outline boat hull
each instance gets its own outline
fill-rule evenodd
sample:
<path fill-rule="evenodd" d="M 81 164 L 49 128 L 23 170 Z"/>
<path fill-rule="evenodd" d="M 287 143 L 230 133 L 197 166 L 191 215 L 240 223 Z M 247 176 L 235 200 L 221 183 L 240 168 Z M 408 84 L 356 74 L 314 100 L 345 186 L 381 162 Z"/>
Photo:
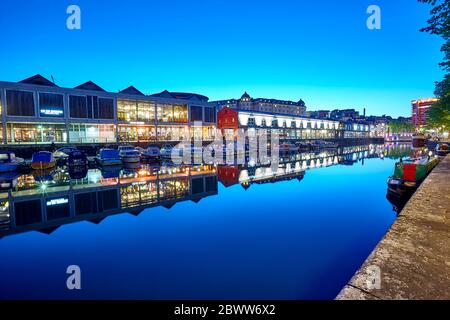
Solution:
<path fill-rule="evenodd" d="M 52 161 L 50 162 L 34 162 L 31 164 L 31 168 L 35 170 L 43 170 L 53 168 L 56 166 L 56 161 Z"/>
<path fill-rule="evenodd" d="M 140 156 L 124 156 L 126 157 L 122 157 L 123 164 L 124 163 L 136 163 L 140 162 Z"/>
<path fill-rule="evenodd" d="M 97 160 L 98 164 L 102 166 L 120 166 L 122 165 L 122 161 L 119 159 L 99 159 L 101 160 Z"/>
<path fill-rule="evenodd" d="M 6 163 L 4 164 L 0 164 L 0 173 L 15 171 L 18 169 L 19 165 L 19 164 Z"/>

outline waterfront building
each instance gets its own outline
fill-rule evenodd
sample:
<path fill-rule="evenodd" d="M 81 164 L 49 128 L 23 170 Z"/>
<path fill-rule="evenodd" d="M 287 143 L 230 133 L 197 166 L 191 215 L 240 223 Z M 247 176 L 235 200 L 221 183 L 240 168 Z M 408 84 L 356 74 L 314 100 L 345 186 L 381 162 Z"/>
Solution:
<path fill-rule="evenodd" d="M 412 101 L 412 123 L 417 127 L 421 127 L 426 125 L 427 124 L 428 116 L 428 111 L 432 104 L 433 104 L 439 101 L 439 99 L 435 98 L 427 98 L 425 99 L 419 99 Z"/>
<path fill-rule="evenodd" d="M 4 180 L 2 185 L 10 184 L 10 189 L 0 192 L 0 237 L 32 230 L 47 233 L 53 232 L 61 225 L 85 220 L 98 223 L 110 215 L 126 212 L 137 215 L 147 208 L 159 206 L 170 208 L 179 202 L 188 201 L 198 202 L 205 197 L 216 195 L 218 191 L 216 167 L 209 165 L 200 165 L 192 167 L 161 167 L 158 172 L 142 169 L 138 171 L 107 171 L 103 172 L 97 169 L 91 169 L 75 173 L 71 169 L 67 170 L 59 168 L 54 172 L 43 172 L 13 176 L 8 180 Z"/>
<path fill-rule="evenodd" d="M 214 108 L 205 96 L 189 93 L 172 93 L 167 91 L 147 96 L 132 86 L 117 93 L 108 92 L 93 82 L 89 81 L 74 88 L 63 88 L 39 75 L 15 83 L 0 81 L 1 141 L 5 144 L 61 144 L 68 143 L 77 144 L 143 142 L 178 142 L 186 138 L 201 137 L 206 141 L 210 141 L 214 138 L 216 118 Z"/>
<path fill-rule="evenodd" d="M 215 101 L 211 103 L 215 104 L 218 111 L 226 107 L 231 109 L 270 113 L 287 115 L 300 116 L 306 116 L 306 107 L 304 101 L 300 99 L 298 102 L 283 100 L 263 98 L 252 98 L 246 91 L 239 99 L 234 99 Z"/>
<path fill-rule="evenodd" d="M 280 139 L 328 139 L 351 138 L 365 138 L 370 137 L 370 126 L 367 124 L 351 122 L 341 122 L 336 120 L 312 118 L 297 116 L 289 116 L 281 114 L 277 114 L 261 112 L 256 112 L 244 110 L 237 110 L 226 107 L 218 111 L 217 120 L 217 129 L 220 130 L 222 135 L 226 137 L 236 137 L 239 129 L 267 129 L 269 133 L 277 130 Z"/>

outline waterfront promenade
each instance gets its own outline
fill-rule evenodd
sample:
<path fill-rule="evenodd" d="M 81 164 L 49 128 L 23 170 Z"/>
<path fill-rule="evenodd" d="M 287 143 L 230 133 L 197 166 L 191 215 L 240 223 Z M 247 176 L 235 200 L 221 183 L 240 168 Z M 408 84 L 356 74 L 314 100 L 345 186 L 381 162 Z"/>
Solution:
<path fill-rule="evenodd" d="M 407 204 L 389 231 L 367 259 L 360 269 L 343 289 L 335 299 L 340 300 L 393 299 L 450 299 L 450 172 L 450 154 L 431 172 Z M 373 270 L 373 266 L 379 267 L 380 275 L 379 290 L 369 282 L 373 278 L 368 271 Z"/>

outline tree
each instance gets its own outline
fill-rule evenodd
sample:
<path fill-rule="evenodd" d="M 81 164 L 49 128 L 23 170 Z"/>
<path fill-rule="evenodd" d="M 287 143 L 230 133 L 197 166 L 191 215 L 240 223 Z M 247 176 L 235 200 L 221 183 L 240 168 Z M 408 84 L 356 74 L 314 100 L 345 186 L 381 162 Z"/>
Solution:
<path fill-rule="evenodd" d="M 450 46 L 450 0 L 419 0 L 420 2 L 427 3 L 433 6 L 430 12 L 431 17 L 428 21 L 428 26 L 420 30 L 425 32 L 442 37 L 445 41 L 441 49 L 444 54 L 443 61 L 439 64 L 443 70 L 447 72 L 442 81 L 436 83 L 435 95 L 441 100 L 431 106 L 428 112 L 428 128 L 441 128 L 445 130 L 450 128 Z"/>

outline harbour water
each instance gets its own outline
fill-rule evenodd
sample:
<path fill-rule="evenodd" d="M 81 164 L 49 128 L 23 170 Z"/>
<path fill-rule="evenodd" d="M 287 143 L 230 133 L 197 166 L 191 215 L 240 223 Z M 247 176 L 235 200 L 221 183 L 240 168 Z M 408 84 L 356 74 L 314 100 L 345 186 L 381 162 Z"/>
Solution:
<path fill-rule="evenodd" d="M 105 172 L 98 169 L 90 169 L 77 175 L 62 167 L 43 176 L 29 174 L 2 180 L 0 220 L 0 251 L 2 259 L 0 266 L 0 298 L 137 299 L 333 299 L 361 265 L 395 220 L 396 212 L 386 198 L 387 178 L 392 174 L 395 161 L 408 153 L 408 145 L 371 145 L 293 155 L 284 161 L 276 172 L 263 167 L 201 165 L 193 167 L 151 166 L 137 169 Z M 70 264 L 81 268 L 81 290 L 68 290 L 66 286 L 67 275 L 66 270 Z"/>

